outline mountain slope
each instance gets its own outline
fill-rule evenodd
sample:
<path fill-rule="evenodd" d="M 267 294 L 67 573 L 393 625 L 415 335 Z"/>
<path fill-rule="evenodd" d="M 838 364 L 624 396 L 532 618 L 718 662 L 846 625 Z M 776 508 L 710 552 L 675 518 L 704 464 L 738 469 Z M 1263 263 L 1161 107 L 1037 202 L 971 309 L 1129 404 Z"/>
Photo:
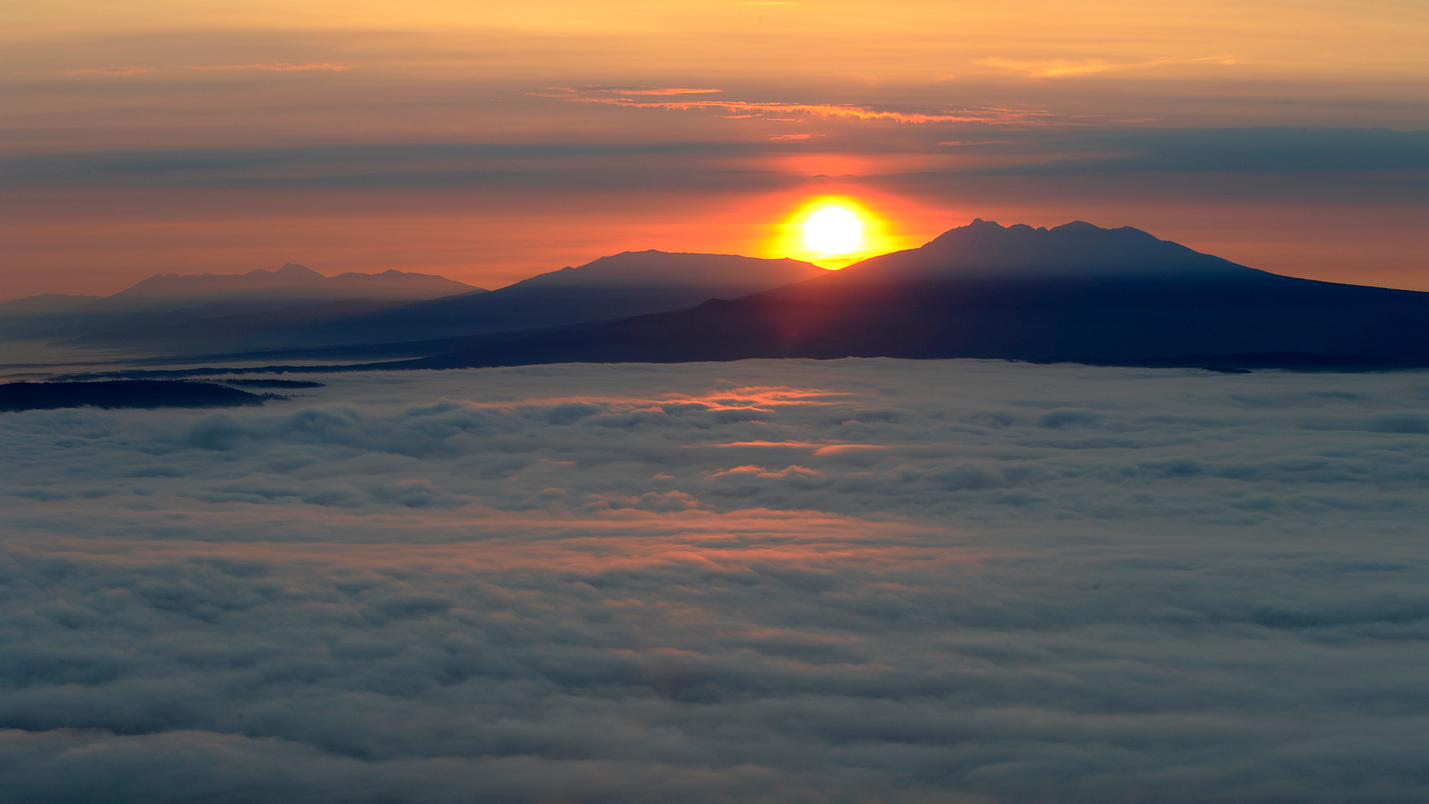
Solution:
<path fill-rule="evenodd" d="M 300 265 L 289 263 L 274 271 L 257 269 L 244 274 L 217 275 L 213 274 L 188 275 L 159 274 L 144 280 L 108 298 L 108 304 L 115 306 L 147 306 L 160 303 L 250 299 L 269 299 L 280 295 L 284 301 L 306 301 L 311 302 L 362 299 L 412 301 L 481 291 L 481 289 L 439 276 L 390 270 L 377 274 L 348 273 L 329 278 Z"/>
<path fill-rule="evenodd" d="M 1372 358 L 1411 363 L 1429 361 L 1429 293 L 1345 285 L 1284 277 L 1240 266 L 1128 228 L 1109 230 L 1078 222 L 1048 230 L 975 221 L 916 249 L 880 256 L 813 280 L 730 301 L 711 301 L 689 311 L 641 317 L 571 333 L 551 333 L 501 345 L 411 363 L 431 367 L 590 361 L 594 362 L 724 360 L 757 357 L 806 357 L 885 356 L 919 358 L 975 357 L 1032 360 L 1066 359 L 1154 364 L 1202 355 L 1245 355 L 1294 352 L 1340 359 Z"/>
<path fill-rule="evenodd" d="M 43 294 L 0 303 L 0 341 L 43 336 L 62 327 L 72 314 L 87 307 L 102 297 L 58 294 Z"/>
<path fill-rule="evenodd" d="M 488 293 L 435 300 L 314 326 L 303 333 L 303 339 L 314 345 L 332 345 L 429 340 L 622 319 L 643 314 L 689 308 L 714 298 L 735 298 L 825 275 L 824 268 L 791 259 L 761 259 L 730 255 L 668 253 L 651 250 L 604 257 L 582 266 L 546 273 Z"/>
<path fill-rule="evenodd" d="M 275 271 L 257 270 L 239 275 L 155 275 L 109 297 L 38 296 L 0 304 L 0 339 L 65 339 L 78 346 L 134 347 L 164 353 L 226 348 L 264 338 L 270 333 L 435 298 L 486 292 L 482 289 L 437 276 L 391 270 L 373 275 L 350 273 L 331 278 L 291 263 Z"/>

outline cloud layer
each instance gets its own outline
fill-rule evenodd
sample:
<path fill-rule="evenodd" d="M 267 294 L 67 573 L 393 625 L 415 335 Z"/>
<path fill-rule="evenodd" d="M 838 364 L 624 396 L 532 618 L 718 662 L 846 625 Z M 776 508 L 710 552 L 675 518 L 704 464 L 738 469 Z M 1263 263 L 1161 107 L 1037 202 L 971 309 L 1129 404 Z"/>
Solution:
<path fill-rule="evenodd" d="M 1254 375 L 929 361 L 855 360 L 670 366 L 583 366 L 336 376 L 307 396 L 246 412 L 42 410 L 0 417 L 6 540 L 0 567 L 0 776 L 13 801 L 96 801 L 124 792 L 153 801 L 616 801 L 1423 800 L 1428 715 L 1419 672 L 1429 656 L 1425 480 L 1429 478 L 1429 375 Z"/>

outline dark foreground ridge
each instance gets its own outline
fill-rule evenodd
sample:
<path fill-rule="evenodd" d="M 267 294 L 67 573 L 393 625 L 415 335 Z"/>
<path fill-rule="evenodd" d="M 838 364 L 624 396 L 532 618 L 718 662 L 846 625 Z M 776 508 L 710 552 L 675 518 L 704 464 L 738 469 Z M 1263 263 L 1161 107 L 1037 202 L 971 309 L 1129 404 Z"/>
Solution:
<path fill-rule="evenodd" d="M 228 385 L 247 387 L 281 389 L 307 389 L 324 387 L 324 383 L 313 381 L 307 381 L 272 379 L 235 379 L 231 378 L 218 381 Z"/>
<path fill-rule="evenodd" d="M 203 382 L 175 380 L 118 380 L 97 382 L 17 382 L 0 385 L 0 412 L 92 406 L 101 408 L 226 407 L 261 405 L 267 400 L 281 397 L 271 394 L 258 395 L 235 388 Z"/>

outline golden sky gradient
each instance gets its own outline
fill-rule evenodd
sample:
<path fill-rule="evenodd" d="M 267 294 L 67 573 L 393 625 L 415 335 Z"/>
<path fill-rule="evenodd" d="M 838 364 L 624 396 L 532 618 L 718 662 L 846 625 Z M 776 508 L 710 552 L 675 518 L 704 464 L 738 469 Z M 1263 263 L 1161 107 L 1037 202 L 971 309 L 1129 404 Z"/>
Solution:
<path fill-rule="evenodd" d="M 40 292 L 110 293 L 152 273 L 250 270 L 296 260 L 325 273 L 393 268 L 437 272 L 489 288 L 621 250 L 646 248 L 761 253 L 787 217 L 817 195 L 848 194 L 886 222 L 888 244 L 915 245 L 974 217 L 1049 226 L 1080 218 L 1105 226 L 1129 225 L 1258 267 L 1304 276 L 1429 289 L 1422 221 L 1429 183 L 1429 7 L 1422 2 L 957 3 L 765 2 L 111 2 L 48 0 L 0 7 L 0 237 L 0 299 Z"/>

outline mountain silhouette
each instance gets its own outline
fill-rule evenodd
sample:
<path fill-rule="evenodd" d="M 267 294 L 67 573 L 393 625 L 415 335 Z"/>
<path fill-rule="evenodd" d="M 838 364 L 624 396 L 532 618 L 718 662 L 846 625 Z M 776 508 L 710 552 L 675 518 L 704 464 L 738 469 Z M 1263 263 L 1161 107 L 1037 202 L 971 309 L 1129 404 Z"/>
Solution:
<path fill-rule="evenodd" d="M 567 326 L 591 322 L 617 320 L 645 314 L 690 308 L 708 300 L 737 298 L 830 273 L 810 263 L 789 259 L 762 259 L 731 255 L 669 253 L 651 250 L 604 257 L 587 264 L 546 273 L 488 293 L 440 299 L 328 322 L 310 328 L 292 341 L 324 346 L 445 339 L 476 335 Z"/>
<path fill-rule="evenodd" d="M 99 382 L 13 382 L 0 384 L 0 413 L 30 410 L 88 406 L 104 408 L 152 408 L 173 407 L 194 408 L 260 405 L 271 399 L 282 398 L 272 394 L 257 394 L 213 383 L 177 380 L 118 380 Z"/>
<path fill-rule="evenodd" d="M 492 366 L 560 362 L 671 362 L 789 357 L 999 358 L 1035 361 L 1065 360 L 1153 365 L 1214 361 L 1252 365 L 1306 364 L 1419 365 L 1429 361 L 1429 293 L 1328 283 L 1270 274 L 1201 253 L 1132 228 L 1104 229 L 1080 221 L 1050 229 L 978 221 L 947 232 L 920 248 L 882 255 L 803 282 L 737 299 L 708 301 L 692 309 L 530 337 L 405 363 L 414 367 Z"/>
<path fill-rule="evenodd" d="M 286 301 L 320 302 L 353 299 L 396 300 L 421 300 L 466 293 L 481 292 L 481 289 L 439 276 L 390 270 L 376 274 L 347 273 L 329 278 L 298 264 L 288 263 L 275 271 L 258 269 L 242 274 L 203 274 L 197 275 L 157 274 L 107 298 L 111 305 L 147 305 L 158 300 L 234 300 L 244 298 L 266 299 L 278 295 Z"/>
<path fill-rule="evenodd" d="M 258 269 L 244 274 L 155 275 L 109 297 L 43 295 L 0 304 L 0 339 L 19 340 L 30 338 L 62 339 L 79 346 L 130 346 L 161 354 L 230 346 L 279 330 L 445 296 L 481 293 L 485 290 L 438 276 L 390 270 L 379 274 L 346 273 L 331 279 L 300 265 L 289 263 L 274 271 Z"/>

